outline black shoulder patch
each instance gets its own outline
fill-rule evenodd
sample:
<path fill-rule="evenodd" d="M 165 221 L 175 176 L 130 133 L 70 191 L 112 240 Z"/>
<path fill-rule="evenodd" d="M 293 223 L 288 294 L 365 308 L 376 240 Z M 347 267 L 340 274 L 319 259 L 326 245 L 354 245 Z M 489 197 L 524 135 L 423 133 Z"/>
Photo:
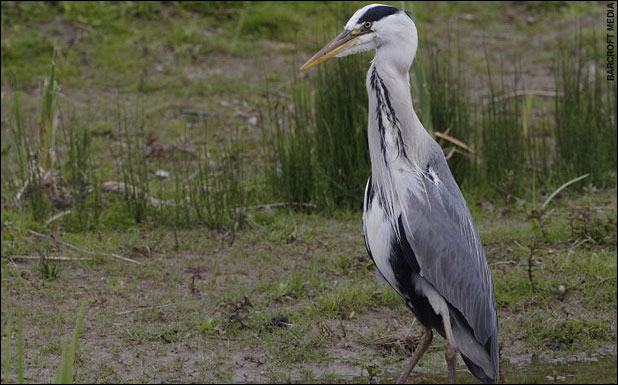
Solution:
<path fill-rule="evenodd" d="M 359 18 L 358 23 L 368 22 L 374 22 L 379 20 L 385 17 L 399 12 L 398 8 L 390 6 L 380 5 L 381 6 L 376 6 L 369 9 Z"/>

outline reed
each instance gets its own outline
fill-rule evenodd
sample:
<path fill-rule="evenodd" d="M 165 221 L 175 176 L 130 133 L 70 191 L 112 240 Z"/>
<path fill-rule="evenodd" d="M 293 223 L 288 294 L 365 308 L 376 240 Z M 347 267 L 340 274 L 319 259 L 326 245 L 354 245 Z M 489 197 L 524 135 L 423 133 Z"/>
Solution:
<path fill-rule="evenodd" d="M 617 144 L 616 118 L 617 112 L 616 83 L 605 79 L 605 68 L 597 36 L 586 39 L 582 33 L 576 31 L 572 38 L 561 42 L 557 53 L 555 79 L 557 90 L 557 95 L 554 113 L 557 156 L 565 179 L 588 173 L 595 182 L 616 184 Z"/>

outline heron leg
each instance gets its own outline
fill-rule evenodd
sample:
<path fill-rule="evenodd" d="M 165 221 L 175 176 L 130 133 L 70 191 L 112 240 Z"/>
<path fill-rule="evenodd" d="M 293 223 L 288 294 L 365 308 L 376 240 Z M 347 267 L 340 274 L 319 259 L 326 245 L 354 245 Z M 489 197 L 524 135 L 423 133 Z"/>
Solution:
<path fill-rule="evenodd" d="M 456 383 L 456 371 L 455 373 L 456 366 L 457 350 L 447 341 L 447 348 L 445 353 L 445 357 L 447 364 L 449 375 L 449 381 L 452 385 Z"/>
<path fill-rule="evenodd" d="M 447 316 L 443 315 L 443 320 L 444 326 L 447 342 L 447 347 L 445 353 L 445 357 L 447 365 L 449 376 L 449 381 L 452 385 L 456 383 L 456 367 L 457 351 L 454 345 L 454 341 L 452 331 L 448 314 L 445 315 Z"/>
<path fill-rule="evenodd" d="M 430 327 L 425 326 L 425 329 L 417 346 L 411 358 L 407 367 L 401 374 L 398 380 L 397 379 L 397 384 L 404 384 L 408 378 L 414 368 L 421 357 L 425 352 L 431 343 L 433 338 L 433 334 Z"/>

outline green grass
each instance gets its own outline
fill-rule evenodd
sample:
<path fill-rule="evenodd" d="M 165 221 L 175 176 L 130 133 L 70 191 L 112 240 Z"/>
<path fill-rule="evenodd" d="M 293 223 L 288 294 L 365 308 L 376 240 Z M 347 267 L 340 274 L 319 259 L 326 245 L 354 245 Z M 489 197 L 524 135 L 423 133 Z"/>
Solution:
<path fill-rule="evenodd" d="M 293 93 L 294 114 L 288 111 L 285 102 L 268 94 L 266 95 L 267 120 L 262 130 L 265 155 L 264 171 L 267 189 L 269 194 L 286 202 L 307 203 L 314 201 L 316 197 L 316 189 L 315 161 L 312 151 L 315 146 L 314 141 L 314 134 L 315 130 L 308 99 L 308 88 L 298 83 Z"/>
<path fill-rule="evenodd" d="M 365 75 L 368 68 L 366 56 L 362 55 L 347 58 L 326 64 L 319 68 L 318 77 L 315 89 L 315 151 L 317 159 L 318 180 L 323 181 L 320 186 L 329 207 L 357 210 L 362 206 L 362 197 L 370 173 L 369 152 L 367 142 L 367 95 L 365 87 Z"/>
<path fill-rule="evenodd" d="M 83 300 L 78 311 L 76 324 L 70 343 L 65 343 L 62 348 L 62 354 L 59 366 L 57 371 L 55 384 L 71 384 L 74 380 L 74 371 L 75 359 L 78 347 L 80 333 L 83 326 L 84 318 L 86 314 L 86 302 Z"/>
<path fill-rule="evenodd" d="M 20 305 L 17 310 L 17 355 L 16 359 L 17 369 L 17 383 L 22 384 L 24 383 L 24 351 L 25 347 L 24 336 L 24 324 L 23 309 Z"/>
<path fill-rule="evenodd" d="M 526 337 L 527 339 L 536 343 L 541 343 L 545 348 L 562 349 L 576 351 L 583 348 L 595 348 L 598 340 L 611 339 L 610 332 L 604 322 L 592 321 L 580 318 L 560 320 L 555 320 L 546 323 L 542 316 L 538 316 L 525 321 L 525 326 L 529 331 Z"/>
<path fill-rule="evenodd" d="M 271 195 L 288 202 L 317 204 L 321 209 L 332 210 L 336 208 L 356 210 L 360 208 L 360 202 L 369 173 L 369 159 L 366 128 L 367 110 L 367 98 L 364 83 L 366 68 L 365 57 L 347 58 L 326 64 L 310 80 L 300 80 L 296 74 L 290 89 L 293 112 L 288 111 L 286 101 L 267 96 L 266 104 L 268 120 L 263 131 L 263 141 L 266 152 L 265 170 L 267 185 L 271 186 Z"/>
<path fill-rule="evenodd" d="M 489 100 L 486 105 L 481 107 L 479 150 L 481 162 L 481 171 L 484 175 L 483 182 L 504 197 L 522 196 L 521 186 L 529 170 L 525 168 L 525 140 L 522 122 L 521 106 L 518 98 L 508 96 L 509 90 L 518 89 L 519 83 L 516 78 L 511 82 L 506 80 L 503 67 L 499 74 L 495 74 L 495 63 L 490 63 L 488 58 L 487 68 L 489 95 Z M 505 64 L 499 64 L 502 68 Z"/>
<path fill-rule="evenodd" d="M 417 110 L 424 125 L 430 132 L 438 131 L 458 140 L 473 150 L 476 148 L 477 154 L 471 153 L 469 150 L 447 140 L 435 137 L 439 144 L 450 153 L 449 165 L 454 176 L 458 183 L 463 184 L 468 179 L 474 179 L 477 165 L 474 158 L 481 155 L 477 137 L 479 131 L 473 109 L 480 107 L 474 106 L 467 91 L 467 81 L 461 67 L 461 53 L 453 51 L 462 49 L 458 47 L 448 47 L 441 49 L 435 44 L 425 39 L 416 66 L 424 68 L 419 72 L 414 72 L 415 84 L 422 77 L 426 78 L 426 95 L 422 96 L 423 93 L 418 86 L 419 103 Z M 429 104 L 429 109 L 424 105 Z"/>
<path fill-rule="evenodd" d="M 7 335 L 6 336 L 7 341 L 4 345 L 2 361 L 2 365 L 4 378 L 8 383 L 11 372 L 12 357 L 11 346 L 10 342 L 12 338 L 13 330 L 13 314 L 9 312 L 3 331 L 3 336 Z"/>
<path fill-rule="evenodd" d="M 601 61 L 599 40 L 595 34 L 589 39 L 580 31 L 567 42 L 562 42 L 556 61 L 557 70 L 555 74 L 557 87 L 560 96 L 556 98 L 555 113 L 556 129 L 556 147 L 563 171 L 566 175 L 573 177 L 587 173 L 591 174 L 593 180 L 598 183 L 616 183 L 617 150 L 616 145 L 617 88 L 611 81 L 607 81 L 604 69 L 605 63 Z M 595 66 L 593 71 L 590 66 L 591 62 Z"/>
<path fill-rule="evenodd" d="M 74 363 L 78 345 L 79 337 L 83 322 L 86 310 L 86 303 L 83 301 L 78 313 L 76 326 L 70 343 L 63 345 L 61 358 L 58 367 L 56 379 L 56 383 L 68 384 L 73 383 L 74 373 Z M 18 305 L 16 318 L 17 322 L 17 344 L 16 365 L 17 383 L 24 384 L 25 362 L 24 314 L 23 306 Z M 4 381 L 9 383 L 10 379 L 12 357 L 11 346 L 11 342 L 13 338 L 13 312 L 8 317 L 5 328 L 3 330 L 3 342 L 6 341 L 4 346 L 2 363 L 3 367 Z M 57 353 L 57 349 L 50 349 L 48 353 Z"/>

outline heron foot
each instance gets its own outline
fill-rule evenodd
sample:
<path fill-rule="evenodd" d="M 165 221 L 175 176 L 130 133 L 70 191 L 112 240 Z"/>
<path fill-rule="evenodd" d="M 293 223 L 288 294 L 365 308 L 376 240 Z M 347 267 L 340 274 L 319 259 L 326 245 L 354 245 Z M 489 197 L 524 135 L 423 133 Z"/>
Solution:
<path fill-rule="evenodd" d="M 452 385 L 456 383 L 456 371 L 455 373 L 456 366 L 457 350 L 449 343 L 447 343 L 447 348 L 445 353 L 445 357 L 447 364 L 449 375 L 449 381 Z"/>
<path fill-rule="evenodd" d="M 425 352 L 431 343 L 433 338 L 433 334 L 431 328 L 425 326 L 425 329 L 417 346 L 406 368 L 401 374 L 398 380 L 397 379 L 397 384 L 404 384 L 407 380 L 410 374 L 417 363 L 421 357 Z"/>

